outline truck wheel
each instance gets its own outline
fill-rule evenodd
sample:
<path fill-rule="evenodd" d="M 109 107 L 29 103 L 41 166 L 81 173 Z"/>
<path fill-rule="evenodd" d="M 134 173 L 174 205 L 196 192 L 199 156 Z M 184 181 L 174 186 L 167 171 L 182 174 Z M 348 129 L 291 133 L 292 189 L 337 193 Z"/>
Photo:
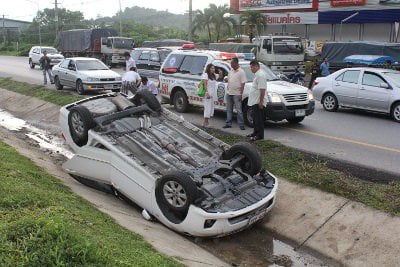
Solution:
<path fill-rule="evenodd" d="M 248 106 L 247 105 L 243 105 L 243 115 L 244 121 L 246 125 L 253 128 L 254 127 L 253 114 L 253 108 Z"/>
<path fill-rule="evenodd" d="M 173 100 L 174 107 L 178 112 L 183 113 L 187 111 L 189 105 L 188 100 L 186 93 L 182 90 L 180 90 L 175 93 Z"/>
<path fill-rule="evenodd" d="M 305 117 L 304 116 L 302 117 L 297 117 L 289 119 L 287 119 L 288 122 L 292 124 L 300 123 L 300 122 L 304 120 Z"/>
<path fill-rule="evenodd" d="M 244 156 L 242 160 L 238 162 L 237 166 L 233 167 L 239 167 L 245 172 L 251 175 L 254 175 L 260 172 L 262 166 L 261 161 L 261 156 L 253 145 L 247 142 L 240 142 L 235 144 L 223 154 L 223 159 L 229 160 L 234 158 L 238 156 Z"/>
<path fill-rule="evenodd" d="M 133 103 L 137 106 L 139 106 L 143 104 L 147 104 L 151 109 L 157 112 L 160 112 L 161 110 L 161 105 L 158 100 L 150 91 L 146 90 L 139 90 L 135 95 L 132 100 Z"/>
<path fill-rule="evenodd" d="M 84 94 L 84 90 L 82 81 L 80 80 L 79 79 L 76 83 L 76 90 L 79 95 L 83 95 Z"/>
<path fill-rule="evenodd" d="M 398 102 L 394 104 L 391 110 L 391 116 L 394 121 L 400 123 L 400 102 Z"/>
<path fill-rule="evenodd" d="M 68 117 L 68 123 L 70 132 L 73 140 L 76 145 L 81 146 L 86 145 L 88 138 L 88 131 L 96 125 L 90 112 L 86 107 L 82 106 L 76 106 L 71 108 Z"/>
<path fill-rule="evenodd" d="M 167 218 L 171 221 L 175 223 L 179 223 L 186 217 L 189 207 L 194 201 L 197 197 L 198 193 L 196 184 L 191 177 L 187 174 L 181 171 L 173 171 L 164 175 L 159 181 L 156 186 L 155 192 L 156 200 L 158 204 L 160 209 Z"/>
<path fill-rule="evenodd" d="M 35 67 L 35 65 L 32 61 L 32 59 L 29 59 L 29 65 L 31 69 L 34 69 Z"/>
<path fill-rule="evenodd" d="M 323 96 L 322 101 L 323 106 L 326 111 L 333 112 L 337 111 L 338 107 L 338 101 L 336 97 L 336 96 L 331 93 L 328 93 Z"/>
<path fill-rule="evenodd" d="M 54 78 L 55 86 L 57 90 L 61 90 L 63 89 L 63 85 L 61 84 L 58 76 L 55 76 Z"/>

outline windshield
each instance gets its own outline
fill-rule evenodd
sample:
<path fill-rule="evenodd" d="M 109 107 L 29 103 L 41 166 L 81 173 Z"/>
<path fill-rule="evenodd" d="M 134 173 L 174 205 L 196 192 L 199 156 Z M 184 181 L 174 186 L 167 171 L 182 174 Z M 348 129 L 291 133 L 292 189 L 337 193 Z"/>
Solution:
<path fill-rule="evenodd" d="M 132 49 L 133 47 L 133 41 L 132 39 L 118 38 L 114 38 L 114 48 L 127 49 Z"/>
<path fill-rule="evenodd" d="M 280 80 L 271 70 L 264 65 L 260 65 L 260 69 L 266 73 L 267 81 Z M 254 78 L 254 73 L 252 73 L 250 68 L 250 64 L 249 63 L 247 64 L 242 64 L 240 65 L 243 70 L 245 71 L 247 80 L 248 82 L 252 82 Z"/>
<path fill-rule="evenodd" d="M 108 70 L 108 68 L 105 64 L 100 61 L 96 60 L 77 60 L 76 63 L 77 70 L 85 71 L 86 70 Z"/>
<path fill-rule="evenodd" d="M 400 87 L 400 76 L 398 72 L 384 72 L 384 75 L 389 78 L 392 82 L 396 84 L 396 86 Z"/>
<path fill-rule="evenodd" d="M 163 62 L 166 58 L 172 51 L 170 50 L 160 50 L 159 53 L 160 58 L 160 62 Z"/>
<path fill-rule="evenodd" d="M 293 54 L 300 54 L 304 52 L 303 45 L 300 38 L 274 38 L 273 41 L 273 47 L 274 53 Z"/>
<path fill-rule="evenodd" d="M 42 54 L 45 50 L 48 54 L 55 54 L 59 52 L 54 48 L 43 48 L 42 46 Z"/>

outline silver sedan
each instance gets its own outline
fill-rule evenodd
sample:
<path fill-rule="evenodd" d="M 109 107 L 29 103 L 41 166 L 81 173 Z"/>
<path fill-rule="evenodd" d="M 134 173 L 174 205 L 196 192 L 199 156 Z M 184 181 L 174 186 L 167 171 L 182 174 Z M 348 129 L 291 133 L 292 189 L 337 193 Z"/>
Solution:
<path fill-rule="evenodd" d="M 366 68 L 360 67 L 358 68 L 346 68 L 335 72 L 326 77 L 320 77 L 315 80 L 312 90 L 315 99 L 321 102 L 325 110 L 330 112 L 337 111 L 339 107 L 348 107 L 383 113 L 389 114 L 395 122 L 400 122 L 400 72 L 388 69 Z"/>
<path fill-rule="evenodd" d="M 91 58 L 75 58 L 67 58 L 52 68 L 56 89 L 61 90 L 65 86 L 69 86 L 75 88 L 78 93 L 82 95 L 87 91 L 107 90 L 120 91 L 122 80 L 121 76 L 117 73 L 109 69 L 104 63 L 97 59 Z"/>

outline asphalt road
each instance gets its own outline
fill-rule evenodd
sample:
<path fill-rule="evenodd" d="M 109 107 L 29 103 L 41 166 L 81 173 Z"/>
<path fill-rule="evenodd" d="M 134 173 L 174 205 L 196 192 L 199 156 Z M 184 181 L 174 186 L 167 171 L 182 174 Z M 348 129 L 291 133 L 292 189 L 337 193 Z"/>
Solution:
<path fill-rule="evenodd" d="M 324 111 L 322 106 L 318 103 L 314 114 L 307 118 L 300 124 L 294 125 L 283 122 L 277 123 L 267 122 L 265 129 L 265 138 L 277 141 L 288 146 L 310 152 L 315 153 L 377 169 L 392 172 L 400 175 L 400 123 L 394 123 L 389 116 L 350 109 L 341 109 L 337 112 L 332 113 Z M 41 71 L 37 68 L 29 69 L 27 57 L 0 56 L 0 77 L 11 77 L 16 80 L 37 84 L 42 84 L 43 79 Z M 182 114 L 186 120 L 199 124 L 202 120 L 202 111 L 194 108 L 191 112 Z M 211 121 L 212 127 L 222 129 L 225 115 L 219 111 Z M 241 131 L 234 124 L 230 131 L 244 135 L 252 130 Z M 123 68 L 114 69 L 119 73 L 123 73 Z M 48 88 L 54 89 L 54 85 L 47 85 Z M 68 88 L 64 90 L 74 90 Z"/>

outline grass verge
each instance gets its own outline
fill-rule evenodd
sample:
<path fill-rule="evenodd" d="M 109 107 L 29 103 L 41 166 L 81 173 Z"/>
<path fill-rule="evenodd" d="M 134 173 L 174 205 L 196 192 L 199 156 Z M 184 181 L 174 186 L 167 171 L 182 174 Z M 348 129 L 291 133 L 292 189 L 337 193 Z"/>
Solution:
<path fill-rule="evenodd" d="M 0 177 L 1 181 L 0 192 L 0 266 L 181 266 L 175 261 L 157 252 L 139 236 L 119 226 L 113 219 L 99 211 L 89 203 L 73 193 L 59 181 L 43 171 L 27 158 L 20 155 L 12 148 L 0 141 Z"/>

